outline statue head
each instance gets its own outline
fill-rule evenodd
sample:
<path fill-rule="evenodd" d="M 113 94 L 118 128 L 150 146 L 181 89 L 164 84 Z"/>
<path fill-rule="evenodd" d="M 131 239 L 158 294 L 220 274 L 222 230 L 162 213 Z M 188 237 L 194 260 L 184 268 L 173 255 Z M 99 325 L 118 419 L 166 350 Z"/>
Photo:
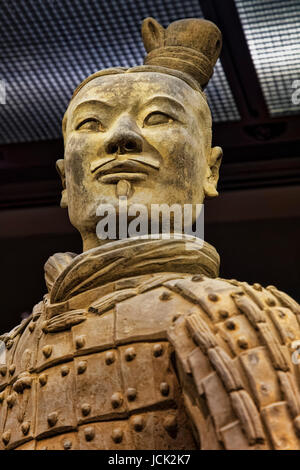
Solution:
<path fill-rule="evenodd" d="M 143 22 L 142 33 L 147 54 L 144 65 L 128 69 L 117 68 L 100 71 L 87 78 L 75 91 L 63 119 L 63 130 L 65 149 L 64 159 L 57 162 L 57 167 L 62 179 L 63 187 L 61 206 L 68 208 L 71 223 L 78 229 L 82 237 L 84 251 L 101 244 L 96 234 L 97 208 L 102 204 L 111 204 L 117 208 L 120 196 L 126 196 L 129 204 L 143 204 L 150 209 L 151 204 L 201 204 L 205 198 L 217 196 L 217 183 L 222 151 L 219 146 L 212 148 L 212 129 L 211 114 L 203 90 L 210 78 L 221 48 L 221 33 L 214 24 L 205 20 L 193 19 L 182 20 L 172 23 L 166 30 L 153 19 L 149 18 Z"/>

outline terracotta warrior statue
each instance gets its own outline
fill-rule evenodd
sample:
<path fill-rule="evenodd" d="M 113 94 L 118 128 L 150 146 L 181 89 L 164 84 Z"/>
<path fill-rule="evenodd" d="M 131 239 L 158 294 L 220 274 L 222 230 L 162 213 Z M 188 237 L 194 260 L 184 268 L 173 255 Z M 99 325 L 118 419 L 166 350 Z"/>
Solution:
<path fill-rule="evenodd" d="M 119 198 L 127 198 L 127 204 L 140 204 L 150 210 L 152 204 L 201 204 L 205 197 L 215 197 L 222 149 L 211 145 L 211 115 L 204 92 L 221 49 L 221 33 L 213 23 L 198 19 L 174 21 L 166 30 L 151 17 L 143 22 L 142 35 L 147 54 L 143 66 L 102 70 L 89 77 L 75 90 L 63 120 L 65 151 L 64 158 L 56 163 L 63 183 L 62 206 L 67 207 L 71 222 L 81 234 L 83 245 L 82 254 L 60 253 L 50 257 L 45 266 L 45 276 L 48 292 L 34 308 L 30 317 L 0 339 L 5 345 L 5 360 L 0 366 L 0 449 L 172 449 L 300 449 L 300 421 L 299 366 L 293 358 L 294 345 L 300 338 L 300 307 L 295 301 L 275 287 L 218 278 L 219 256 L 213 247 L 191 235 L 161 237 L 130 236 L 104 240 L 97 235 L 97 227 L 100 217 L 97 211 L 101 204 L 115 206 L 118 219 Z"/>

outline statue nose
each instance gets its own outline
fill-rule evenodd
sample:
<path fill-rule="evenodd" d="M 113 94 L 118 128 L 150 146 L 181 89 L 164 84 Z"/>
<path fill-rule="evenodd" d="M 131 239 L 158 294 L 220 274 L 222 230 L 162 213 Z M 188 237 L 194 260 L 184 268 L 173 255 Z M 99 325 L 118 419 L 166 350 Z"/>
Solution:
<path fill-rule="evenodd" d="M 143 143 L 142 139 L 139 135 L 132 131 L 128 130 L 121 130 L 113 134 L 110 139 L 106 142 L 105 149 L 108 154 L 118 154 L 135 153 L 139 153 L 142 151 Z"/>

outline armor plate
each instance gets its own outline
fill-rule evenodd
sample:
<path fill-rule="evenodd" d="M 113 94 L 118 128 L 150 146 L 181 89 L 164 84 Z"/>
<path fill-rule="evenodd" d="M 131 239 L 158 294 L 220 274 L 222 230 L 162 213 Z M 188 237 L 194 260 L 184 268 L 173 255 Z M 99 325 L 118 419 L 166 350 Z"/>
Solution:
<path fill-rule="evenodd" d="M 297 448 L 300 417 L 300 402 L 296 370 L 290 359 L 292 348 L 290 340 L 299 336 L 297 314 L 287 306 L 286 296 L 280 305 L 280 296 L 241 283 L 195 276 L 174 279 L 160 274 L 156 281 L 154 275 L 139 294 L 139 281 L 118 283 L 118 296 L 114 307 L 104 311 L 97 310 L 104 304 L 92 297 L 93 305 L 90 309 L 88 292 L 79 294 L 81 305 L 86 294 L 85 309 L 60 312 L 58 303 L 54 315 L 46 298 L 46 309 L 39 305 L 39 311 L 6 338 L 9 345 L 6 370 L 2 377 L 0 404 L 1 447 L 8 449 L 166 449 L 190 449 L 200 446 L 207 448 Z M 129 297 L 122 295 L 122 286 L 128 290 L 128 286 L 134 285 L 137 292 Z M 286 422 L 281 430 L 279 420 Z"/>

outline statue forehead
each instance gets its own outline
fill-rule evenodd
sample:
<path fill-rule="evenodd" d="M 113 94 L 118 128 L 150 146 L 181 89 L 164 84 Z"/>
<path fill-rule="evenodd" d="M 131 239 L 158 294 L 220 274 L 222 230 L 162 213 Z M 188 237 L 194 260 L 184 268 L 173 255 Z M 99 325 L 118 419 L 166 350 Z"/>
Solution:
<path fill-rule="evenodd" d="M 152 72 L 137 72 L 133 73 L 124 73 L 112 75 L 105 75 L 95 78 L 81 89 L 71 103 L 69 110 L 70 114 L 82 102 L 103 97 L 118 101 L 122 99 L 128 101 L 135 99 L 141 100 L 146 99 L 151 95 L 159 94 L 160 95 L 167 95 L 181 101 L 184 105 L 195 106 L 199 107 L 199 101 L 205 103 L 204 99 L 199 92 L 192 89 L 189 85 L 179 78 L 167 74 Z"/>

